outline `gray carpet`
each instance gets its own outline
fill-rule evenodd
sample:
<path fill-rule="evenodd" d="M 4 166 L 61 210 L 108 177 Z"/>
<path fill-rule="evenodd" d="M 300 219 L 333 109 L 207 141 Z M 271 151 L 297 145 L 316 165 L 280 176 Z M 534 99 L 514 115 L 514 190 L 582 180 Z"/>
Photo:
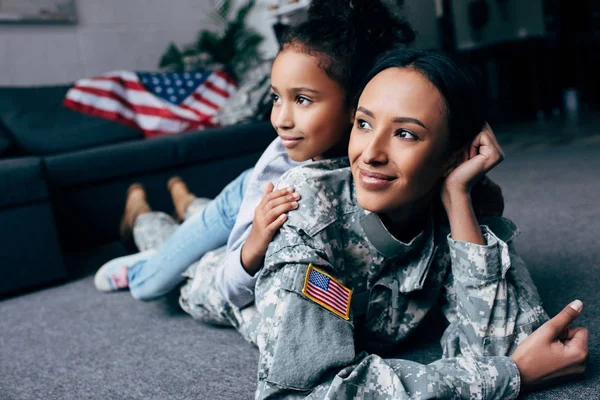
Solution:
<path fill-rule="evenodd" d="M 0 399 L 251 399 L 255 386 L 257 352 L 233 330 L 209 327 L 194 321 L 179 310 L 174 297 L 147 304 L 133 301 L 127 293 L 105 295 L 94 291 L 91 275 L 72 283 L 0 302 Z M 506 147 L 507 159 L 491 176 L 503 186 L 507 205 L 505 214 L 516 222 L 524 232 L 517 240 L 517 249 L 528 264 L 549 314 L 554 314 L 576 297 L 584 300 L 585 308 L 578 322 L 591 330 L 588 374 L 581 380 L 525 396 L 529 399 L 600 399 L 600 380 L 598 376 L 598 358 L 600 354 L 596 332 L 600 329 L 600 250 L 598 244 L 600 233 L 600 145 L 578 143 L 555 148 L 532 148 Z M 108 246 L 91 255 L 81 254 L 71 256 L 70 263 L 81 263 L 82 268 L 91 268 L 123 250 Z M 430 341 L 426 346 L 407 345 L 401 356 L 429 362 L 439 354 L 439 347 Z"/>

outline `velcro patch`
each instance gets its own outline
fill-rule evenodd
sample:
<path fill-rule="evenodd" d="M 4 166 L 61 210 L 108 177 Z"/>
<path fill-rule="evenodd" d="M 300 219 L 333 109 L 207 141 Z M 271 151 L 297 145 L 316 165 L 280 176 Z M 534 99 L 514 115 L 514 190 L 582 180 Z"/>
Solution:
<path fill-rule="evenodd" d="M 309 264 L 306 275 L 302 292 L 306 297 L 346 320 L 349 319 L 350 306 L 352 294 L 352 290 L 348 289 L 331 276 Z"/>

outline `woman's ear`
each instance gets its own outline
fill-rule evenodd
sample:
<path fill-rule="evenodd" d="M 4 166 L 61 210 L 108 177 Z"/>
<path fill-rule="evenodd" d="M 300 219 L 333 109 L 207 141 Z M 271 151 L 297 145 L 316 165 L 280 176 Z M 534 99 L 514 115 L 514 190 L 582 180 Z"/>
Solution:
<path fill-rule="evenodd" d="M 462 148 L 451 153 L 445 165 L 443 175 L 442 175 L 444 179 L 448 177 L 452 171 L 464 162 L 468 160 L 469 156 L 469 145 Z"/>

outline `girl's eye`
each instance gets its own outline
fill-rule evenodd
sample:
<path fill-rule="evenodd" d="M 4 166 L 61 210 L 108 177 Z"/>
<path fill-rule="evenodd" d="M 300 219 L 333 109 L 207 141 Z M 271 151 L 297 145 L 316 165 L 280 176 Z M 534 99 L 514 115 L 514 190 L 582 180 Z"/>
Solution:
<path fill-rule="evenodd" d="M 304 96 L 298 96 L 296 99 L 297 103 L 301 105 L 307 105 L 311 103 L 311 100 Z"/>
<path fill-rule="evenodd" d="M 409 131 L 404 129 L 399 129 L 401 130 L 396 131 L 395 136 L 399 137 L 403 139 L 410 140 L 418 140 L 418 138 L 416 135 Z"/>
<path fill-rule="evenodd" d="M 362 130 L 365 130 L 372 129 L 372 128 L 368 122 L 364 120 L 360 119 L 357 119 L 356 122 L 357 127 Z"/>
<path fill-rule="evenodd" d="M 280 99 L 279 95 L 275 94 L 276 93 L 271 93 L 271 96 L 270 94 L 273 103 L 276 104 L 280 101 Z"/>

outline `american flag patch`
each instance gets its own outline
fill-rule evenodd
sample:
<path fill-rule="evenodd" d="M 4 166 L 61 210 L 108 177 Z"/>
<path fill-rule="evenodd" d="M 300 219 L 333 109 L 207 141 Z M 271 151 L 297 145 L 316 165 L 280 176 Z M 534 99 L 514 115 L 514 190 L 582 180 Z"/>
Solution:
<path fill-rule="evenodd" d="M 352 291 L 345 287 L 332 277 L 325 273 L 317 269 L 311 264 L 310 264 L 307 270 L 304 286 L 302 292 L 305 296 L 337 315 L 347 320 L 349 319 L 350 306 Z"/>

